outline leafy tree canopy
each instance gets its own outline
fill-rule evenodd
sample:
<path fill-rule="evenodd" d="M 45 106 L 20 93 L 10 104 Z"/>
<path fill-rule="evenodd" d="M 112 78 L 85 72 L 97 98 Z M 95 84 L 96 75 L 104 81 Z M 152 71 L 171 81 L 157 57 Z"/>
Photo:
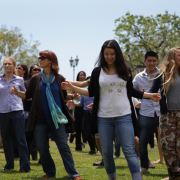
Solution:
<path fill-rule="evenodd" d="M 180 46 L 180 17 L 174 14 L 172 15 L 165 11 L 165 14 L 158 14 L 154 17 L 152 16 L 132 15 L 128 12 L 126 15 L 119 18 L 114 21 L 116 26 L 115 30 L 115 34 L 124 54 L 124 57 L 131 67 L 133 71 L 135 71 L 140 68 L 145 68 L 143 61 L 145 53 L 150 50 L 157 52 L 160 60 L 162 60 L 166 53 L 169 49 L 176 46 Z"/>
<path fill-rule="evenodd" d="M 15 59 L 17 63 L 24 63 L 28 66 L 29 66 L 35 63 L 38 63 L 38 46 L 41 44 L 37 41 L 33 41 L 32 43 L 32 35 L 30 41 L 27 41 L 23 36 L 23 35 L 18 27 L 11 28 L 11 30 L 7 29 L 6 27 L 2 27 L 1 29 L 0 27 L 0 62 L 2 63 L 3 58 L 9 56 L 14 58 Z"/>

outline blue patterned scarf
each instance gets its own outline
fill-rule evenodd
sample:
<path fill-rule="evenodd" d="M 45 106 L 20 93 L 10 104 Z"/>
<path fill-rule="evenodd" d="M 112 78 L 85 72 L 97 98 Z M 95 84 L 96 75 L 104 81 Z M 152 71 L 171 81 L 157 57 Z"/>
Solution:
<path fill-rule="evenodd" d="M 51 114 L 54 124 L 57 130 L 59 128 L 57 123 L 64 124 L 68 123 L 68 121 L 66 117 L 61 110 L 57 105 L 54 99 L 53 95 L 51 91 L 50 84 L 53 79 L 54 75 L 52 71 L 50 75 L 48 82 L 47 79 L 47 78 L 43 70 L 42 72 L 42 76 L 44 81 L 46 85 L 46 93 L 48 104 Z"/>

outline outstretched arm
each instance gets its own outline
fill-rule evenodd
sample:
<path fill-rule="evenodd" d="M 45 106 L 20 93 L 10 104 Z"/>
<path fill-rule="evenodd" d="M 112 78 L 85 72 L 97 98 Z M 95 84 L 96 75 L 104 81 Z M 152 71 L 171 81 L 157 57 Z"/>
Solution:
<path fill-rule="evenodd" d="M 154 101 L 155 102 L 159 102 L 161 99 L 161 95 L 157 93 L 150 93 L 144 92 L 143 97 L 143 98 L 148 99 L 150 99 Z"/>
<path fill-rule="evenodd" d="M 86 81 L 69 81 L 72 85 L 80 87 L 84 87 L 88 86 L 88 82 Z"/>
<path fill-rule="evenodd" d="M 88 89 L 86 89 L 80 88 L 71 84 L 70 82 L 66 81 L 67 82 L 62 82 L 61 85 L 63 90 L 71 90 L 85 96 L 89 96 L 89 94 Z"/>

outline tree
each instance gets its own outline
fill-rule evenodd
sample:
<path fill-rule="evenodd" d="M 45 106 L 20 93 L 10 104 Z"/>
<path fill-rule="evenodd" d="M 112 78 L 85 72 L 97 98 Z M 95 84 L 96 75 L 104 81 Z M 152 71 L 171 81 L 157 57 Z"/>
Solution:
<path fill-rule="evenodd" d="M 158 13 L 155 17 L 151 16 L 147 16 L 145 17 L 141 15 L 131 15 L 129 12 L 124 16 L 115 20 L 116 27 L 114 31 L 120 45 L 124 54 L 125 59 L 131 67 L 133 71 L 137 71 L 137 69 L 145 67 L 143 61 L 145 53 L 150 50 L 157 52 L 159 56 L 159 60 L 162 60 L 168 50 L 173 47 L 180 45 L 180 17 L 176 15 L 172 15 L 168 14 L 168 10 L 164 12 L 166 13 L 162 15 Z"/>
<path fill-rule="evenodd" d="M 10 30 L 9 31 L 6 27 L 2 27 L 1 29 L 0 27 L 0 63 L 4 57 L 9 56 L 13 57 L 18 63 L 24 63 L 28 66 L 29 66 L 34 63 L 38 63 L 38 52 L 39 52 L 37 48 L 40 44 L 38 41 L 34 41 L 32 45 L 32 37 L 31 35 L 31 39 L 29 42 L 25 39 L 21 33 L 19 28 L 17 27 L 15 27 Z"/>

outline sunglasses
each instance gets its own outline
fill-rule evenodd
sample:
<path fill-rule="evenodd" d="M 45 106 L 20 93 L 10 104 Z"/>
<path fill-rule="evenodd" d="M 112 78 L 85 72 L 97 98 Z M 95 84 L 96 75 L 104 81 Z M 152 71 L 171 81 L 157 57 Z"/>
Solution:
<path fill-rule="evenodd" d="M 48 58 L 44 56 L 42 56 L 38 57 L 38 61 L 40 58 L 41 60 L 45 60 L 47 58 L 48 60 Z"/>
<path fill-rule="evenodd" d="M 34 71 L 39 71 L 40 73 L 41 69 L 33 68 Z"/>
<path fill-rule="evenodd" d="M 21 70 L 19 69 L 23 69 L 24 68 L 18 67 L 15 68 Z"/>

